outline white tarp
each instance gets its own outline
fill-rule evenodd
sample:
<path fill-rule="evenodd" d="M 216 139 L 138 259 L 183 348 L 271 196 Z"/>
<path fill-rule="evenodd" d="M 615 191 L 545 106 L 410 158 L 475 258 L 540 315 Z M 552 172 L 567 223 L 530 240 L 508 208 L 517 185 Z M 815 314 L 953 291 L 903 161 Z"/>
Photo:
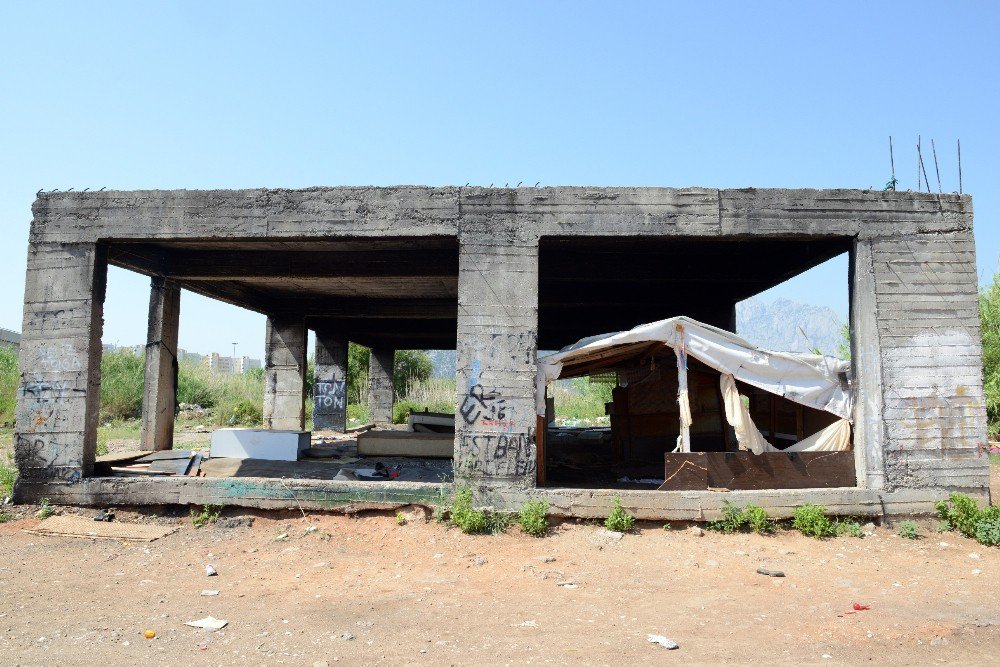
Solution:
<path fill-rule="evenodd" d="M 849 451 L 851 448 L 851 427 L 848 420 L 840 419 L 816 433 L 782 450 L 773 446 L 766 440 L 752 420 L 747 407 L 743 402 L 737 389 L 732 375 L 722 374 L 719 379 L 727 421 L 734 429 L 740 449 L 748 450 L 757 455 L 767 452 L 780 452 Z"/>
<path fill-rule="evenodd" d="M 559 378 L 565 364 L 575 364 L 597 358 L 617 346 L 646 342 L 660 342 L 675 349 L 681 346 L 684 352 L 724 375 L 731 375 L 740 381 L 806 406 L 832 413 L 846 420 L 852 420 L 852 399 L 849 387 L 850 362 L 818 355 L 763 351 L 732 333 L 683 317 L 677 317 L 638 326 L 629 331 L 587 339 L 556 353 L 538 358 L 536 408 L 538 415 L 545 415 L 545 388 L 548 383 Z"/>

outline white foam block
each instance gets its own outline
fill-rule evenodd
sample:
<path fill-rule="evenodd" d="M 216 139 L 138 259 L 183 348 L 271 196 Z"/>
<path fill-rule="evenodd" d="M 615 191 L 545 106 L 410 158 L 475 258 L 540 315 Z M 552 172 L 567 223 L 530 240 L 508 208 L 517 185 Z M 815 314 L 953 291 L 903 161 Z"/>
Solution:
<path fill-rule="evenodd" d="M 247 458 L 286 461 L 296 461 L 302 452 L 310 447 L 311 432 L 304 431 L 271 430 L 253 429 L 225 428 L 212 431 L 210 457 Z"/>

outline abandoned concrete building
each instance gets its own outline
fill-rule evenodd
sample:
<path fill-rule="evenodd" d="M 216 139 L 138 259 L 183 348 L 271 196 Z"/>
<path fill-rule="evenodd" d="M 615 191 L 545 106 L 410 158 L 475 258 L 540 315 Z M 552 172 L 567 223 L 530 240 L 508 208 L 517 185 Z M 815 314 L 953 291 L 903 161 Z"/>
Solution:
<path fill-rule="evenodd" d="M 470 484 L 480 504 L 513 509 L 529 498 L 545 498 L 556 515 L 604 517 L 615 495 L 639 518 L 700 520 L 716 516 L 725 500 L 756 503 L 783 517 L 805 501 L 826 505 L 834 513 L 861 515 L 924 512 L 950 491 L 989 495 L 972 202 L 968 195 L 842 190 L 613 188 L 340 187 L 297 190 L 40 192 L 33 207 L 25 297 L 16 447 L 19 497 L 85 505 L 208 503 L 262 507 L 362 508 L 431 503 L 455 484 Z M 376 425 L 392 419 L 394 349 L 457 350 L 455 425 L 433 442 L 439 456 L 442 439 L 450 476 L 438 480 L 344 478 L 335 474 L 269 474 L 249 464 L 239 476 L 127 475 L 97 465 L 102 309 L 109 264 L 151 277 L 142 438 L 143 450 L 172 450 L 176 402 L 176 352 L 182 288 L 267 315 L 263 431 L 302 432 L 307 400 L 313 401 L 315 428 L 344 432 L 347 341 L 371 347 L 370 404 Z M 806 363 L 810 385 L 800 392 L 788 378 L 768 381 L 769 368 L 801 362 L 749 348 L 734 336 L 736 303 L 847 252 L 852 360 L 833 370 L 821 357 Z M 610 384 L 610 427 L 590 438 L 553 426 L 547 379 L 584 376 Z M 306 397 L 307 331 L 316 332 L 314 397 Z M 813 433 L 835 433 L 836 451 L 804 447 Z M 393 455 L 419 459 L 428 445 L 416 436 Z M 637 487 L 630 478 L 653 473 L 659 486 Z M 564 350 L 539 364 L 539 350 Z"/>

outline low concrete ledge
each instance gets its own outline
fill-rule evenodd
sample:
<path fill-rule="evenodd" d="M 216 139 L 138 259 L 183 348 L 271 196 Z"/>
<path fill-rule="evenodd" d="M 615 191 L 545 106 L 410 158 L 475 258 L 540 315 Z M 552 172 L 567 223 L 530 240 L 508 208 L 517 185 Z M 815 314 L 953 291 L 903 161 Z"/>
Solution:
<path fill-rule="evenodd" d="M 85 479 L 78 483 L 52 482 L 18 482 L 15 491 L 15 502 L 36 502 L 46 497 L 55 503 L 86 506 L 101 506 L 214 504 L 265 509 L 287 509 L 336 510 L 350 512 L 372 509 L 393 509 L 413 504 L 430 505 L 450 490 L 450 486 L 437 483 L 385 481 L 379 482 L 314 480 L 308 479 L 179 477 L 98 477 Z"/>
<path fill-rule="evenodd" d="M 409 505 L 431 506 L 452 493 L 452 484 L 390 481 L 378 482 L 264 478 L 124 477 L 96 477 L 78 483 L 18 481 L 15 491 L 15 502 L 37 502 L 46 497 L 56 503 L 83 506 L 101 506 L 214 504 L 264 509 L 301 509 L 352 512 L 374 509 L 390 510 Z M 724 500 L 740 505 L 752 502 L 764 508 L 773 518 L 790 518 L 795 507 L 809 502 L 824 505 L 832 515 L 877 516 L 925 514 L 934 513 L 934 503 L 947 497 L 951 491 L 961 491 L 984 503 L 990 500 L 980 489 L 925 488 L 884 492 L 855 488 L 712 492 L 708 491 L 679 491 L 588 489 L 554 487 L 531 489 L 481 484 L 476 488 L 480 505 L 515 511 L 530 499 L 543 499 L 549 503 L 551 516 L 605 519 L 616 495 L 628 511 L 640 519 L 706 521 L 720 518 Z"/>

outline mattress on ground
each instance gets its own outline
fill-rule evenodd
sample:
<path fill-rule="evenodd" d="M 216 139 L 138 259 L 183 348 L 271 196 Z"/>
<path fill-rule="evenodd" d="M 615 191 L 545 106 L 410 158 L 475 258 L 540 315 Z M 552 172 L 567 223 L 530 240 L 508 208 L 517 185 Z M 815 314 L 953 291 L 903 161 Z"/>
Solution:
<path fill-rule="evenodd" d="M 405 431 L 369 431 L 358 436 L 358 454 L 364 456 L 392 456 L 452 458 L 454 454 L 454 434 L 421 433 Z"/>

